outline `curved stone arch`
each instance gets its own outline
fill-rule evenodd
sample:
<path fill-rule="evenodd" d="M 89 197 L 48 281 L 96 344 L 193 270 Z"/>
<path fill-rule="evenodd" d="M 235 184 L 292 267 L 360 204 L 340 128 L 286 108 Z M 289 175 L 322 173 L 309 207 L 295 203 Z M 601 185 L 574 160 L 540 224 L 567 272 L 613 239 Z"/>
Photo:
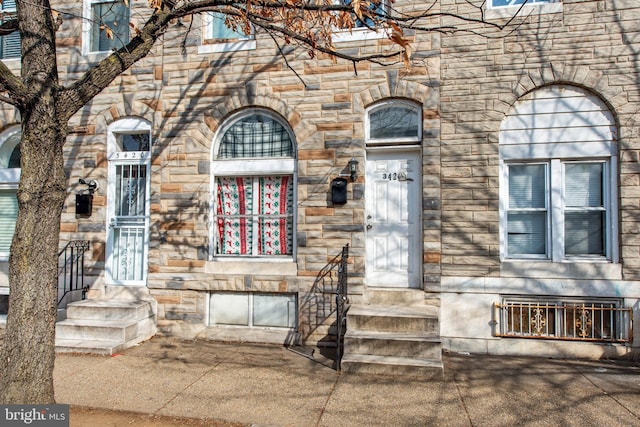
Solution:
<path fill-rule="evenodd" d="M 211 145 L 210 150 L 214 149 L 216 135 L 220 126 L 224 124 L 229 118 L 243 110 L 255 108 L 270 111 L 280 117 L 289 127 L 293 134 L 296 146 L 296 150 L 301 144 L 307 143 L 310 138 L 317 134 L 315 125 L 307 121 L 298 113 L 284 101 L 269 92 L 267 88 L 262 88 L 254 93 L 240 92 L 229 96 L 225 102 L 220 104 L 208 113 L 205 113 L 203 123 L 198 127 L 200 136 Z"/>
<path fill-rule="evenodd" d="M 387 82 L 370 87 L 359 94 L 354 101 L 356 105 L 355 109 L 362 112 L 371 106 L 385 100 L 398 99 L 402 99 L 420 104 L 424 110 L 432 110 L 437 111 L 439 107 L 439 99 L 438 92 L 429 87 L 418 82 L 397 79 L 395 73 L 389 72 L 387 78 Z"/>
<path fill-rule="evenodd" d="M 127 100 L 125 95 L 123 95 L 123 101 L 119 103 L 114 103 L 109 107 L 99 112 L 95 116 L 95 132 L 97 135 L 106 133 L 108 126 L 119 119 L 128 118 L 136 118 L 144 120 L 151 124 L 152 133 L 159 130 L 154 127 L 158 121 L 155 117 L 158 113 L 152 106 L 144 102 L 137 100 Z"/>

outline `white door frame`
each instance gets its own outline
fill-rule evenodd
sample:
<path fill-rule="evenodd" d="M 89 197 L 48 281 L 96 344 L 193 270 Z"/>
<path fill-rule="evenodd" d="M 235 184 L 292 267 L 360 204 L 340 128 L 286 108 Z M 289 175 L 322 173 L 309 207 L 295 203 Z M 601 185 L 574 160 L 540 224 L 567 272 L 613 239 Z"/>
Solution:
<path fill-rule="evenodd" d="M 109 125 L 107 138 L 108 176 L 106 225 L 106 244 L 105 277 L 107 284 L 116 285 L 147 286 L 149 239 L 150 205 L 151 157 L 151 124 L 139 118 L 124 118 Z M 140 258 L 142 273 L 137 280 L 123 280 L 116 277 L 113 270 L 114 255 L 115 247 L 114 230 L 117 225 L 116 204 L 116 183 L 117 179 L 116 172 L 118 166 L 144 166 L 146 170 L 145 195 L 144 199 L 145 209 L 143 225 L 143 252 Z M 118 146 L 116 138 L 117 134 L 140 134 L 149 132 L 149 151 L 123 151 Z"/>
<path fill-rule="evenodd" d="M 397 146 L 395 147 L 371 147 L 367 150 L 365 192 L 366 205 L 365 216 L 366 238 L 366 283 L 368 287 L 422 288 L 422 198 L 421 182 L 422 178 L 422 161 L 420 147 L 414 146 Z"/>

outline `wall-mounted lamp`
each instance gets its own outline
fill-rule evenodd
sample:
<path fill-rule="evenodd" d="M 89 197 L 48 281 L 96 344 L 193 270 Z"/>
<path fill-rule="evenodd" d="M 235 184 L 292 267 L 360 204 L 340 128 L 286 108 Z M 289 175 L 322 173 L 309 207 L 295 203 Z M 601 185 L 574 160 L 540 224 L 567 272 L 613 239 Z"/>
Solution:
<path fill-rule="evenodd" d="M 79 180 L 79 184 L 86 185 L 88 188 L 82 190 L 76 194 L 76 218 L 87 218 L 91 216 L 92 210 L 92 205 L 93 195 L 98 188 L 98 184 L 96 180 L 91 180 L 87 181 L 81 178 Z"/>
<path fill-rule="evenodd" d="M 352 158 L 348 163 L 348 167 L 351 181 L 354 182 L 356 181 L 358 172 L 358 165 L 359 163 L 356 159 Z"/>

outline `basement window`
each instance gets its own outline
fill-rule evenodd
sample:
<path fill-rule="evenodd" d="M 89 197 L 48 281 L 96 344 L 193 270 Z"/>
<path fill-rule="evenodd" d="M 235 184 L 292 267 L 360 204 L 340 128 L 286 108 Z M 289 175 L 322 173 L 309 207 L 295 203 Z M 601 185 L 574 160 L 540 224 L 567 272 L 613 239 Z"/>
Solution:
<path fill-rule="evenodd" d="M 496 318 L 499 322 L 499 330 L 496 335 L 502 337 L 535 338 L 626 343 L 632 341 L 632 321 L 633 313 L 631 308 L 623 308 L 621 300 L 599 298 L 595 299 L 565 299 L 549 297 L 550 298 L 506 298 L 500 303 L 494 304 L 497 311 Z"/>
<path fill-rule="evenodd" d="M 209 325 L 214 326 L 241 326 L 259 328 L 278 328 L 295 329 L 297 324 L 297 299 L 295 294 L 256 293 L 246 292 L 213 292 L 210 297 L 209 312 Z"/>

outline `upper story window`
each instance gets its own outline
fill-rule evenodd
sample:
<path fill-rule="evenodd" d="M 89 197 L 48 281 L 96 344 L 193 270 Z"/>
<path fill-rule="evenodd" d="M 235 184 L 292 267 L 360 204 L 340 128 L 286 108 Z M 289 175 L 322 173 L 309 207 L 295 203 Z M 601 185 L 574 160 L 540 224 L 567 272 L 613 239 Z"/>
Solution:
<path fill-rule="evenodd" d="M 386 32 L 380 29 L 376 30 L 371 30 L 375 25 L 372 19 L 368 18 L 363 21 L 353 15 L 353 28 L 338 28 L 333 37 L 334 41 L 337 42 L 361 40 L 376 39 L 386 37 Z M 375 2 L 373 1 L 369 2 L 369 7 L 372 12 L 381 16 L 381 18 L 386 14 L 389 8 L 388 5 L 388 0 L 380 0 Z M 346 5 L 351 4 L 352 0 L 336 0 Z"/>
<path fill-rule="evenodd" d="M 559 2 L 559 0 L 491 0 L 491 7 L 503 7 L 518 6 L 522 5 L 526 3 L 528 5 L 537 4 L 552 3 Z"/>
<path fill-rule="evenodd" d="M 567 86 L 556 86 L 537 90 L 518 101 L 502 123 L 500 134 L 501 194 L 500 202 L 501 216 L 501 253 L 503 259 L 539 259 L 557 262 L 585 260 L 599 260 L 617 262 L 617 230 L 616 129 L 612 114 L 599 99 L 583 90 Z"/>
<path fill-rule="evenodd" d="M 15 31 L 8 35 L 0 37 L 0 59 L 13 59 L 20 58 L 21 54 L 20 37 L 19 31 Z M 15 0 L 4 0 L 0 5 L 0 12 L 3 19 L 0 19 L 0 23 L 6 20 L 15 18 L 16 8 Z"/>
<path fill-rule="evenodd" d="M 204 15 L 204 25 L 203 42 L 199 49 L 199 53 L 218 52 L 255 49 L 256 45 L 253 28 L 249 29 L 248 33 L 244 32 L 248 29 L 232 26 L 228 27 L 225 14 L 212 12 Z"/>
<path fill-rule="evenodd" d="M 295 147 L 291 131 L 279 118 L 265 110 L 253 110 L 235 115 L 218 133 L 212 165 L 214 196 L 214 222 L 213 253 L 217 256 L 271 257 L 284 255 L 289 257 L 293 255 L 295 178 L 294 171 Z"/>
<path fill-rule="evenodd" d="M 375 105 L 368 110 L 366 130 L 366 138 L 367 144 L 386 143 L 417 143 L 421 141 L 422 137 L 422 118 L 420 106 L 411 102 L 400 100 L 390 100 Z"/>
<path fill-rule="evenodd" d="M 129 28 L 130 10 L 128 4 L 122 1 L 113 1 L 85 0 L 84 5 L 83 38 L 83 53 L 86 54 L 94 52 L 108 52 L 119 49 L 129 42 Z"/>
<path fill-rule="evenodd" d="M 540 14 L 559 13 L 563 11 L 563 5 L 562 0 L 489 0 L 486 4 L 485 19 L 510 18 L 519 12 L 523 15 Z"/>
<path fill-rule="evenodd" d="M 15 228 L 18 211 L 18 206 L 16 194 L 20 177 L 20 147 L 21 131 L 19 126 L 14 126 L 0 133 L 0 259 L 4 260 L 8 259 L 11 244 Z"/>

